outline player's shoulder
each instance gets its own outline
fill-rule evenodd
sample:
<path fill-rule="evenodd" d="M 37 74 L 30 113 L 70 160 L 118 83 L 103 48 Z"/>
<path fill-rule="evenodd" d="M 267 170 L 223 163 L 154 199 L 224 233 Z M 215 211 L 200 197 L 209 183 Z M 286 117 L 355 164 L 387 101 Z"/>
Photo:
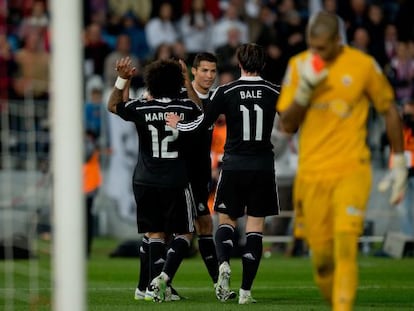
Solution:
<path fill-rule="evenodd" d="M 137 98 L 131 99 L 131 98 L 124 102 L 123 101 L 123 105 L 125 108 L 130 107 L 137 107 L 141 106 L 146 105 L 147 101 L 146 99 L 141 98 Z"/>
<path fill-rule="evenodd" d="M 180 98 L 187 98 L 188 96 L 188 92 L 186 88 L 184 87 L 182 87 L 180 91 L 180 95 L 179 93 Z"/>
<path fill-rule="evenodd" d="M 382 71 L 379 65 L 376 61 L 374 57 L 358 49 L 351 46 L 344 46 L 344 57 L 345 57 L 353 63 L 358 65 L 358 67 L 365 69 L 363 70 L 368 70 L 373 68 L 377 71 Z"/>
<path fill-rule="evenodd" d="M 305 50 L 303 51 L 298 53 L 291 57 L 289 61 L 291 63 L 297 63 L 304 60 L 308 57 L 311 52 L 309 50 Z"/>
<path fill-rule="evenodd" d="M 227 83 L 220 85 L 216 87 L 213 93 L 216 93 L 220 91 L 224 91 L 229 89 L 233 87 L 235 84 L 236 86 L 239 81 L 238 79 L 231 81 Z"/>
<path fill-rule="evenodd" d="M 200 107 L 193 101 L 189 98 L 177 98 L 172 100 L 170 105 L 175 106 L 182 109 L 190 111 L 190 110 L 194 111 L 195 110 L 199 111 L 200 109 Z"/>
<path fill-rule="evenodd" d="M 273 90 L 278 94 L 280 93 L 281 85 L 279 84 L 274 83 L 270 81 L 263 79 L 263 82 L 262 83 L 269 88 L 271 88 Z"/>
<path fill-rule="evenodd" d="M 346 45 L 346 46 L 343 47 L 345 55 L 350 58 L 353 58 L 367 62 L 371 62 L 373 58 L 372 56 L 354 47 Z"/>

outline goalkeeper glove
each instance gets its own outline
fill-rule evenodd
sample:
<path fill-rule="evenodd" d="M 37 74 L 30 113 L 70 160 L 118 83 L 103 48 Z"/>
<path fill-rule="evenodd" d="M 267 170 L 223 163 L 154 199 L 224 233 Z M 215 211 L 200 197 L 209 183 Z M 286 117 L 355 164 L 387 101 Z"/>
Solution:
<path fill-rule="evenodd" d="M 391 185 L 391 191 L 390 204 L 394 205 L 400 202 L 404 195 L 406 187 L 408 171 L 406 165 L 406 160 L 403 153 L 393 154 L 391 170 L 378 184 L 378 189 L 380 192 L 384 192 L 388 190 Z"/>
<path fill-rule="evenodd" d="M 320 57 L 318 54 L 309 53 L 308 57 L 305 60 L 298 63 L 298 69 L 300 78 L 299 81 L 298 88 L 295 95 L 295 101 L 300 105 L 304 107 L 308 106 L 310 98 L 314 89 L 320 82 L 326 78 L 328 71 L 325 67 L 324 61 Z"/>

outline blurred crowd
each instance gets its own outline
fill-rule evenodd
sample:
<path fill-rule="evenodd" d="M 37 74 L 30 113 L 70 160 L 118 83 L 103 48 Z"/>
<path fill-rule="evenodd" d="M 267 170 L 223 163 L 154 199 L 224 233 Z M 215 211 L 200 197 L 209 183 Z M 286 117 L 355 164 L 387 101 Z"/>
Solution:
<path fill-rule="evenodd" d="M 241 43 L 254 42 L 264 46 L 267 52 L 267 61 L 262 76 L 270 81 L 280 85 L 289 57 L 306 48 L 305 26 L 308 19 L 314 12 L 322 9 L 337 13 L 343 20 L 346 43 L 374 56 L 394 87 L 398 102 L 402 104 L 413 93 L 414 77 L 414 20 L 411 16 L 414 11 L 414 1 L 404 0 L 350 0 L 344 1 L 332 0 L 123 0 L 83 0 L 83 38 L 86 118 L 93 118 L 87 124 L 88 130 L 101 131 L 99 121 L 94 119 L 94 103 L 102 103 L 105 91 L 112 87 L 116 78 L 115 61 L 121 57 L 130 55 L 137 69 L 131 87 L 139 90 L 143 85 L 142 68 L 151 60 L 163 58 L 181 58 L 190 64 L 195 54 L 202 51 L 215 52 L 218 58 L 219 84 L 239 77 L 235 54 L 236 49 Z M 46 107 L 39 105 L 43 110 L 47 109 L 50 90 L 50 20 L 54 17 L 50 14 L 48 0 L 8 0 L 0 3 L 0 99 L 17 100 L 28 100 L 46 102 Z M 10 126 L 18 130 L 25 126 L 13 119 Z M 3 100 L 1 106 L 3 112 L 8 102 Z"/>

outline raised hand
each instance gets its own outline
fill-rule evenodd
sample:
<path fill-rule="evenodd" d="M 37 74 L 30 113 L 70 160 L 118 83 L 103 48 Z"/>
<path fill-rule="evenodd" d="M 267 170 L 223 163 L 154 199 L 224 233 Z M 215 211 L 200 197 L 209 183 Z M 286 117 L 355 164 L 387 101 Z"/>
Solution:
<path fill-rule="evenodd" d="M 323 60 L 322 60 L 318 54 L 309 53 L 306 59 L 298 63 L 299 81 L 298 88 L 295 95 L 295 101 L 302 106 L 306 107 L 309 103 L 309 100 L 315 87 L 325 79 L 328 75 L 328 71 Z"/>
<path fill-rule="evenodd" d="M 136 68 L 134 67 L 132 67 L 132 61 L 129 56 L 124 58 L 122 58 L 116 61 L 116 66 L 115 70 L 118 72 L 118 76 L 124 79 L 126 79 L 128 80 L 132 78 L 135 72 Z"/>

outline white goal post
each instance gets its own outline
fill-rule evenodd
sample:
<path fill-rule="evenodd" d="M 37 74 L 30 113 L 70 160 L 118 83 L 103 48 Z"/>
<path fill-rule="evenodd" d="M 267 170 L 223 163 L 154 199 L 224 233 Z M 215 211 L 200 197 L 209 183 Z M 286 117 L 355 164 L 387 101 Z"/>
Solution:
<path fill-rule="evenodd" d="M 84 210 L 84 203 L 82 191 L 82 161 L 83 145 L 82 120 L 83 76 L 82 71 L 83 65 L 82 42 L 81 34 L 83 21 L 81 1 L 77 0 L 64 1 L 60 0 L 50 0 L 52 45 L 51 83 L 52 143 L 53 205 L 53 310 L 61 311 L 72 310 L 83 311 L 86 307 L 86 277 L 85 268 L 86 250 L 84 238 L 85 223 Z"/>

